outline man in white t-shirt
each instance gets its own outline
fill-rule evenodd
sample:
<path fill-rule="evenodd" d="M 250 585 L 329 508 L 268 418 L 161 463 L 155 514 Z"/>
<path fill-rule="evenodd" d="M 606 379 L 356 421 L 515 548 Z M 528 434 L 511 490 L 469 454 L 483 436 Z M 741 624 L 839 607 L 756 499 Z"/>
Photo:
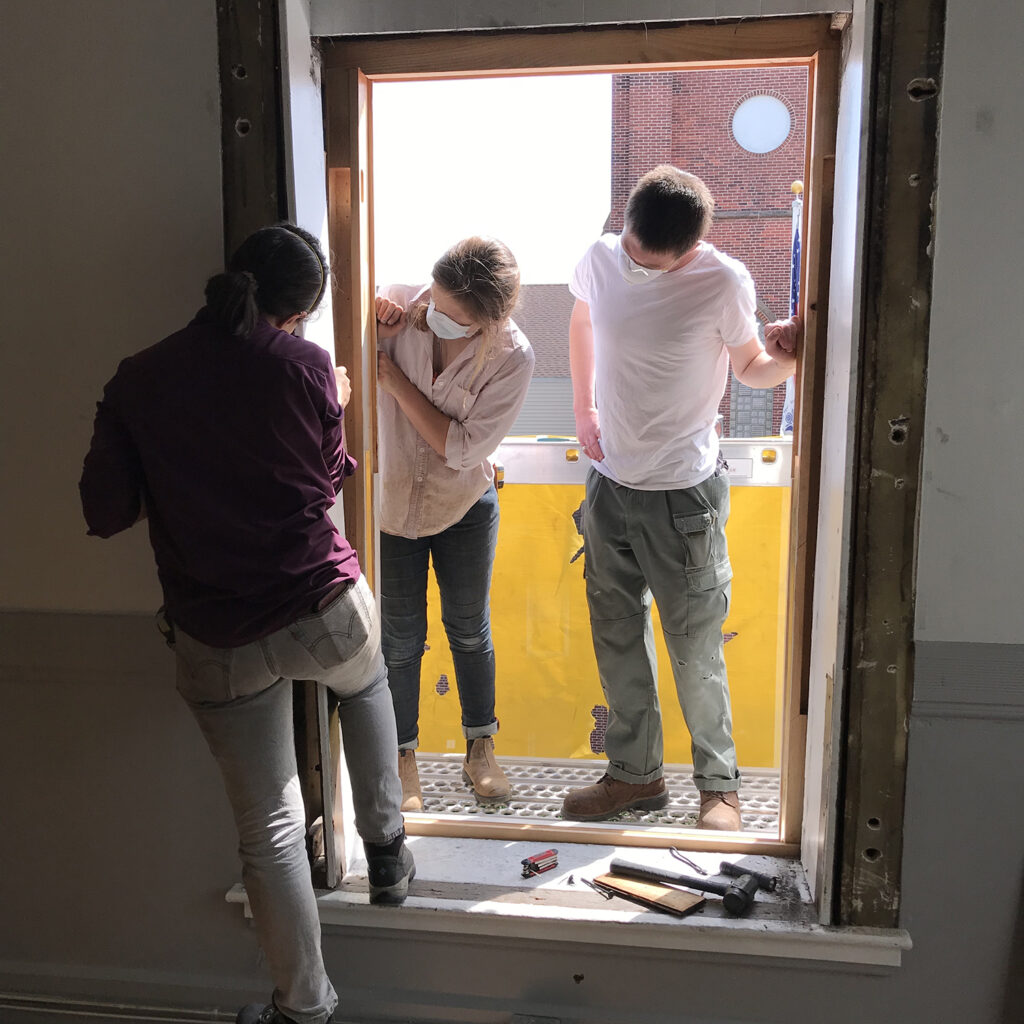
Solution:
<path fill-rule="evenodd" d="M 609 766 L 599 783 L 569 792 L 562 807 L 565 818 L 600 821 L 627 809 L 653 810 L 669 802 L 663 778 L 663 747 L 650 603 L 657 602 L 681 706 L 692 740 L 694 779 L 702 797 L 698 828 L 740 830 L 739 784 L 721 632 L 729 606 L 731 572 L 724 529 L 729 510 L 729 483 L 720 461 L 715 421 L 731 365 L 738 380 L 753 388 L 773 388 L 795 371 L 799 318 L 768 326 L 763 347 L 756 332 L 754 284 L 744 266 L 703 241 L 712 223 L 714 202 L 705 184 L 695 176 L 663 164 L 641 178 L 628 198 L 622 236 L 606 235 L 587 250 L 569 284 L 576 301 L 570 324 L 570 354 L 577 436 L 592 465 L 587 477 L 584 523 L 587 593 L 595 653 L 609 712 L 605 743 Z"/>

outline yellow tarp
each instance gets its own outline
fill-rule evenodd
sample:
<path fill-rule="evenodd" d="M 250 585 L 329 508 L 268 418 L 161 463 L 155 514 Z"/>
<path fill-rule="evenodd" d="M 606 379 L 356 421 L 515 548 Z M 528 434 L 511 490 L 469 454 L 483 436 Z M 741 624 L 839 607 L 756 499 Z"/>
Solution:
<path fill-rule="evenodd" d="M 581 543 L 570 516 L 583 498 L 583 485 L 508 484 L 500 492 L 501 522 L 491 595 L 492 625 L 496 655 L 496 711 L 501 727 L 495 744 L 499 755 L 547 758 L 595 758 L 592 736 L 604 703 L 592 647 L 581 560 L 568 564 Z M 723 631 L 731 637 L 724 647 L 732 697 L 734 734 L 741 767 L 778 768 L 782 646 L 790 491 L 785 487 L 733 486 L 727 531 L 734 573 L 731 610 Z M 429 635 L 421 674 L 420 750 L 432 752 L 464 751 L 454 667 L 441 623 L 438 595 L 432 572 L 428 594 Z M 690 739 L 680 712 L 669 662 L 656 613 L 654 621 L 659 655 L 659 693 L 665 725 L 665 763 L 690 764 Z"/>

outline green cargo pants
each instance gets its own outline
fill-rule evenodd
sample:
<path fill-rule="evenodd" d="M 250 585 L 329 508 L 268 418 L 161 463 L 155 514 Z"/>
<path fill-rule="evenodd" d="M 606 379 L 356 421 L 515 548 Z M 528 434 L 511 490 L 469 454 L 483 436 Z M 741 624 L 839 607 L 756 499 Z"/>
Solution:
<path fill-rule="evenodd" d="M 681 708 L 692 738 L 694 780 L 699 790 L 737 791 L 740 781 L 731 729 L 731 710 L 721 630 L 729 607 L 731 571 L 725 533 L 729 510 L 729 481 L 723 468 L 693 488 L 659 491 L 639 490 L 620 485 L 591 468 L 587 477 L 584 525 L 587 594 L 594 647 L 602 686 L 609 709 L 605 746 L 610 777 L 633 784 L 649 782 L 663 774 L 663 731 L 657 688 L 657 664 L 650 610 L 652 599 L 657 603 Z"/>

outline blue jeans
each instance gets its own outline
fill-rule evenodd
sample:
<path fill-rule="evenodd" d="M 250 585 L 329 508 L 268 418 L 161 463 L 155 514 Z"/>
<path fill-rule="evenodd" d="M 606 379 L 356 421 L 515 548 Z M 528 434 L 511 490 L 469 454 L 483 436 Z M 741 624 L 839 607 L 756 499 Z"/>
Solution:
<path fill-rule="evenodd" d="M 418 744 L 418 721 L 421 663 L 427 636 L 427 582 L 431 558 L 440 593 L 442 620 L 451 650 L 462 711 L 463 733 L 469 739 L 492 735 L 498 730 L 495 715 L 495 659 L 490 627 L 489 591 L 499 523 L 499 510 L 496 489 L 492 486 L 459 522 L 438 534 L 412 539 L 382 533 L 380 537 L 382 645 L 394 706 L 400 749 L 415 749 Z"/>
<path fill-rule="evenodd" d="M 305 844 L 305 816 L 295 757 L 292 691 L 292 679 L 318 680 L 337 693 L 344 752 L 351 779 L 357 831 L 366 842 L 384 844 L 400 835 L 403 828 L 393 714 L 379 642 L 379 625 L 370 588 L 362 577 L 323 610 L 310 613 L 269 636 L 238 648 L 214 648 L 176 630 L 177 688 L 193 713 L 220 768 L 237 827 L 243 880 L 250 901 L 254 924 L 275 985 L 274 1004 L 296 1024 L 320 1024 L 328 1019 L 338 1000 L 326 974 L 320 948 L 320 925 Z"/>

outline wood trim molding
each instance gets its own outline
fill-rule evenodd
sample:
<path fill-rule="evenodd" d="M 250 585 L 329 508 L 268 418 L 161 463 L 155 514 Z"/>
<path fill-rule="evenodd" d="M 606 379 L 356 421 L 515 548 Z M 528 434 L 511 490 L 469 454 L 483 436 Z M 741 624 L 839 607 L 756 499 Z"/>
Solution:
<path fill-rule="evenodd" d="M 803 774 L 806 740 L 817 528 L 828 316 L 839 70 L 838 47 L 820 50 L 810 70 L 808 85 L 808 112 L 809 138 L 805 184 L 804 223 L 800 226 L 804 244 L 799 307 L 805 322 L 805 338 L 797 380 L 793 461 L 794 490 L 790 536 L 790 569 L 787 632 L 786 678 L 789 683 L 785 713 L 780 818 L 781 840 L 791 843 L 799 843 L 804 790 Z"/>
<path fill-rule="evenodd" d="M 491 75 L 580 72 L 618 67 L 630 70 L 671 70 L 681 62 L 696 67 L 762 65 L 775 61 L 791 63 L 796 59 L 811 59 L 818 51 L 836 47 L 838 37 L 832 30 L 829 15 L 715 22 L 695 22 L 649 28 L 645 25 L 581 28 L 570 30 L 522 30 L 507 32 L 456 32 L 401 36 L 325 39 L 321 42 L 325 68 L 358 68 L 371 79 L 397 79 L 421 77 L 475 77 Z"/>

